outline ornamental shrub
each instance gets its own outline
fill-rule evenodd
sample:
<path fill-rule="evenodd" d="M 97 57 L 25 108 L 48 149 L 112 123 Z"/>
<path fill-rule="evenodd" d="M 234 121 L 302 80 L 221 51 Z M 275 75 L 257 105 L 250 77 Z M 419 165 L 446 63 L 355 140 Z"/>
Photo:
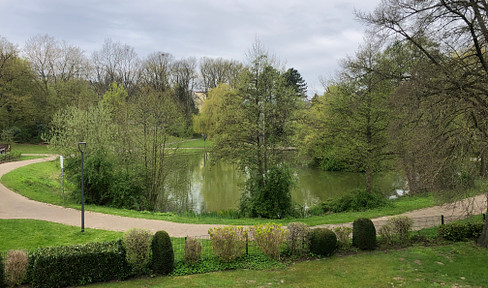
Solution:
<path fill-rule="evenodd" d="M 450 223 L 439 227 L 438 232 L 439 236 L 444 239 L 451 241 L 465 241 L 471 239 L 479 238 L 482 232 L 483 227 L 483 223 Z"/>
<path fill-rule="evenodd" d="M 393 245 L 395 242 L 394 233 L 393 229 L 391 225 L 387 223 L 379 228 L 378 233 L 380 237 L 380 243 L 385 245 L 388 246 Z"/>
<path fill-rule="evenodd" d="M 247 241 L 248 237 L 248 231 L 244 227 L 230 226 L 210 228 L 208 232 L 212 243 L 212 248 L 213 252 L 221 261 L 225 262 L 229 262 L 234 260 L 244 254 Z"/>
<path fill-rule="evenodd" d="M 5 282 L 7 285 L 12 287 L 24 283 L 26 276 L 28 265 L 29 260 L 26 251 L 18 250 L 11 250 L 7 252 L 5 260 Z"/>
<path fill-rule="evenodd" d="M 376 249 L 377 244 L 376 239 L 376 231 L 375 227 L 373 223 L 370 219 L 364 218 L 358 218 L 353 223 L 353 238 L 352 245 L 362 250 L 372 250 Z"/>
<path fill-rule="evenodd" d="M 127 262 L 124 247 L 122 241 L 118 241 L 99 243 L 92 243 L 76 246 L 67 246 L 43 248 L 38 249 L 33 257 L 34 261 L 32 272 L 32 287 L 57 287 L 76 286 L 83 285 L 94 282 L 101 282 L 113 280 L 122 280 L 128 277 L 130 273 L 130 267 Z"/>
<path fill-rule="evenodd" d="M 254 226 L 251 231 L 255 241 L 260 249 L 264 254 L 270 258 L 277 260 L 280 258 L 280 250 L 282 245 L 285 241 L 288 235 L 288 231 L 282 228 L 280 224 L 271 223 L 273 224 L 263 224 L 258 226 Z"/>
<path fill-rule="evenodd" d="M 363 211 L 380 207 L 386 206 L 388 203 L 387 199 L 384 195 L 375 192 L 371 193 L 367 193 L 365 189 L 356 189 L 352 194 L 348 194 L 336 199 L 329 199 L 319 204 L 319 207 L 322 209 L 323 213 L 337 213 L 349 211 Z"/>
<path fill-rule="evenodd" d="M 325 228 L 316 228 L 311 230 L 310 250 L 312 253 L 325 256 L 329 256 L 333 254 L 337 247 L 337 238 L 335 233 L 329 229 Z"/>
<path fill-rule="evenodd" d="M 399 243 L 404 243 L 408 242 L 409 236 L 410 231 L 413 224 L 413 220 L 410 218 L 406 216 L 396 216 L 388 219 L 388 224 L 391 225 L 393 232 L 397 235 Z"/>
<path fill-rule="evenodd" d="M 310 237 L 311 229 L 307 224 L 303 223 L 298 223 L 292 222 L 287 226 L 289 233 L 287 239 L 287 246 L 292 255 L 302 255 L 307 254 L 310 250 Z"/>
<path fill-rule="evenodd" d="M 173 270 L 174 262 L 174 254 L 172 245 L 170 237 L 167 232 L 163 231 L 159 231 L 155 233 L 151 244 L 152 254 L 152 269 L 154 273 L 164 275 L 169 274 Z"/>
<path fill-rule="evenodd" d="M 187 237 L 185 243 L 185 261 L 186 263 L 191 265 L 195 264 L 200 260 L 202 248 L 202 244 L 201 243 L 198 239 L 190 237 Z"/>
<path fill-rule="evenodd" d="M 135 274 L 139 275 L 147 273 L 147 269 L 149 264 L 150 258 L 150 253 L 152 233 L 148 230 L 145 229 L 133 228 L 124 233 L 123 239 L 126 250 L 126 255 L 128 263 L 131 265 Z"/>
<path fill-rule="evenodd" d="M 337 237 L 339 247 L 342 248 L 347 248 L 351 246 L 350 239 L 350 235 L 352 232 L 352 228 L 343 226 L 342 226 L 334 228 L 336 229 L 333 230 Z"/>

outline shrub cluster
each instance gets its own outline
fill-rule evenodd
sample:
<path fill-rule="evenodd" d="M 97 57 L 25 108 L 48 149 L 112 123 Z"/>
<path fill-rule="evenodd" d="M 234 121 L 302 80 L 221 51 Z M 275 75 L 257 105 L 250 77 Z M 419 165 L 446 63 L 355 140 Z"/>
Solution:
<path fill-rule="evenodd" d="M 69 246 L 45 248 L 41 248 L 35 253 L 32 271 L 32 283 L 33 287 L 59 287 L 83 285 L 93 282 L 107 281 L 116 279 L 121 280 L 127 278 L 130 272 L 130 267 L 126 260 L 125 250 L 122 241 L 117 241 L 101 243 L 91 243 L 79 246 Z"/>
<path fill-rule="evenodd" d="M 378 193 L 368 193 L 363 189 L 356 189 L 353 193 L 349 195 L 345 195 L 340 198 L 334 199 L 330 199 L 319 204 L 322 212 L 327 213 L 331 212 L 333 213 L 337 213 L 349 211 L 363 211 L 380 207 L 386 206 L 388 202 L 385 196 Z"/>
<path fill-rule="evenodd" d="M 11 287 L 22 284 L 26 279 L 26 277 L 29 261 L 26 251 L 20 250 L 11 250 L 7 252 L 5 260 L 5 283 Z"/>
<path fill-rule="evenodd" d="M 288 235 L 288 231 L 282 228 L 280 224 L 271 223 L 273 224 L 263 224 L 258 226 L 254 226 L 251 231 L 254 238 L 258 246 L 263 253 L 270 258 L 277 260 L 280 258 L 280 250 L 282 245 L 285 241 Z"/>
<path fill-rule="evenodd" d="M 339 247 L 342 248 L 346 248 L 350 247 L 351 243 L 350 242 L 350 236 L 352 232 L 352 228 L 343 226 L 342 226 L 334 228 L 336 229 L 333 230 L 337 237 Z"/>
<path fill-rule="evenodd" d="M 451 241 L 465 241 L 471 239 L 479 238 L 482 232 L 483 227 L 483 223 L 450 223 L 439 227 L 438 232 L 439 236 L 444 239 Z"/>
<path fill-rule="evenodd" d="M 353 223 L 353 236 L 352 245 L 362 250 L 372 250 L 376 249 L 377 243 L 375 226 L 371 220 L 366 218 L 358 218 Z"/>
<path fill-rule="evenodd" d="M 193 265 L 199 262 L 200 258 L 201 258 L 202 246 L 201 242 L 198 239 L 190 237 L 187 237 L 186 241 L 185 242 L 185 249 L 184 247 L 185 253 L 185 262 L 190 265 Z"/>
<path fill-rule="evenodd" d="M 230 226 L 226 226 L 224 227 L 210 228 L 208 232 L 210 236 L 212 245 L 212 249 L 215 255 L 223 261 L 226 262 L 230 262 L 243 255 L 245 251 L 244 248 L 246 247 L 248 236 L 248 231 L 244 227 Z"/>
<path fill-rule="evenodd" d="M 169 274 L 173 270 L 174 264 L 174 253 L 170 237 L 167 232 L 163 231 L 159 231 L 155 233 L 151 244 L 152 254 L 152 269 L 154 273 L 164 275 Z"/>
<path fill-rule="evenodd" d="M 413 224 L 413 220 L 406 216 L 396 216 L 388 219 L 388 222 L 379 229 L 378 233 L 381 237 L 381 242 L 387 245 L 400 244 L 407 244 L 409 240 L 409 235 L 411 228 Z"/>
<path fill-rule="evenodd" d="M 326 228 L 317 228 L 312 230 L 311 234 L 310 247 L 310 251 L 315 254 L 326 256 L 332 255 L 335 251 L 337 247 L 337 239 L 336 234 L 332 231 Z"/>
<path fill-rule="evenodd" d="M 287 240 L 287 247 L 292 255 L 303 255 L 307 254 L 310 250 L 310 236 L 311 230 L 309 226 L 304 223 L 299 223 L 291 222 L 287 227 L 289 232 Z"/>
<path fill-rule="evenodd" d="M 149 266 L 152 234 L 149 230 L 134 228 L 124 233 L 123 239 L 126 250 L 126 255 L 128 263 L 131 265 L 135 274 L 143 274 L 147 272 L 148 264 Z"/>

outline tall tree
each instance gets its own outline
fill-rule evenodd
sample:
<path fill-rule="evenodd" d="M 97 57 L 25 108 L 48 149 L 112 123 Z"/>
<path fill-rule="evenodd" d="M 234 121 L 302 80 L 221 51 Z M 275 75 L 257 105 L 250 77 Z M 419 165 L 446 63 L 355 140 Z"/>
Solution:
<path fill-rule="evenodd" d="M 242 70 L 243 66 L 240 62 L 233 60 L 226 60 L 222 58 L 211 58 L 205 57 L 200 60 L 200 75 L 202 83 L 201 84 L 203 90 L 206 94 L 212 89 L 217 87 L 218 85 L 222 84 L 235 85 L 239 74 Z"/>
<path fill-rule="evenodd" d="M 223 102 L 220 120 L 217 124 L 214 150 L 217 156 L 235 161 L 250 174 L 247 187 L 248 191 L 244 196 L 241 208 L 249 208 L 248 213 L 254 216 L 258 215 L 275 218 L 284 217 L 290 207 L 285 205 L 280 212 L 270 207 L 276 204 L 269 198 L 268 189 L 272 176 L 268 172 L 279 170 L 275 175 L 289 179 L 289 172 L 282 169 L 278 166 L 282 161 L 283 147 L 289 146 L 292 132 L 293 115 L 299 106 L 299 101 L 295 95 L 295 91 L 288 86 L 281 72 L 273 67 L 274 61 L 258 42 L 250 51 L 249 56 L 250 64 L 241 75 L 239 85 L 233 97 L 225 97 Z M 286 197 L 289 191 L 280 191 L 282 197 Z M 272 210 L 272 214 L 267 213 Z"/>
<path fill-rule="evenodd" d="M 488 137 L 488 126 L 486 122 L 488 115 L 488 93 L 487 89 L 488 67 L 486 55 L 488 42 L 487 16 L 488 12 L 488 3 L 484 0 L 457 1 L 453 0 L 433 0 L 425 1 L 403 0 L 386 0 L 372 13 L 359 13 L 359 17 L 378 32 L 383 32 L 396 38 L 400 38 L 411 43 L 429 59 L 430 63 L 436 67 L 438 78 L 430 78 L 428 95 L 438 97 L 438 104 L 435 108 L 439 111 L 445 107 L 453 108 L 449 103 L 454 100 L 465 109 L 450 109 L 444 110 L 442 115 L 449 114 L 451 119 L 465 123 L 460 127 L 478 130 L 481 143 L 487 143 Z M 479 242 L 483 246 L 488 247 L 488 219 L 483 229 Z M 439 49 L 429 49 L 429 42 L 424 39 L 430 39 L 439 44 Z M 440 137 L 439 142 L 450 138 Z M 459 152 L 464 153 L 462 148 Z"/>

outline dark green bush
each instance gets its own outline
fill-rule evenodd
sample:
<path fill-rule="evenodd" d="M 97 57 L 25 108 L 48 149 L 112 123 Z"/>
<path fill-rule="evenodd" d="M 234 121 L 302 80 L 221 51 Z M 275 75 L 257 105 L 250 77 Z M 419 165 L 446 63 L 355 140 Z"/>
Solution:
<path fill-rule="evenodd" d="M 4 269 L 3 258 L 1 253 L 0 255 L 0 288 L 6 287 L 5 286 L 5 282 Z"/>
<path fill-rule="evenodd" d="M 174 265 L 174 254 L 172 245 L 170 237 L 167 232 L 163 231 L 158 231 L 154 235 L 151 246 L 152 252 L 152 268 L 154 273 L 164 275 L 168 274 L 173 271 Z"/>
<path fill-rule="evenodd" d="M 375 226 L 371 220 L 366 218 L 358 218 L 353 223 L 353 240 L 352 242 L 354 246 L 362 250 L 372 250 L 376 249 L 377 243 Z"/>
<path fill-rule="evenodd" d="M 450 223 L 439 227 L 438 232 L 439 236 L 444 239 L 451 241 L 464 241 L 479 238 L 482 232 L 483 227 L 483 223 Z"/>
<path fill-rule="evenodd" d="M 38 249 L 34 256 L 34 264 L 32 270 L 32 283 L 33 287 L 61 287 L 83 285 L 94 282 L 98 282 L 114 280 L 122 280 L 128 277 L 130 272 L 130 268 L 126 260 L 125 251 L 122 241 L 118 241 L 99 243 L 90 243 L 85 245 L 75 246 L 68 246 L 44 248 Z"/>
<path fill-rule="evenodd" d="M 328 256 L 332 255 L 335 251 L 337 247 L 337 238 L 336 234 L 332 231 L 326 228 L 317 228 L 312 230 L 311 234 L 310 243 L 310 251 L 315 254 L 321 255 Z"/>
<path fill-rule="evenodd" d="M 291 195 L 291 188 L 293 184 L 293 177 L 290 169 L 284 165 L 278 165 L 272 167 L 266 172 L 264 176 L 256 173 L 251 174 L 246 183 L 246 188 L 247 192 L 241 197 L 240 208 L 242 215 L 250 217 L 261 217 L 271 219 L 280 219 L 294 214 Z"/>
<path fill-rule="evenodd" d="M 388 202 L 385 196 L 375 192 L 368 193 L 363 189 L 357 189 L 351 194 L 342 196 L 341 198 L 333 199 L 329 199 L 319 204 L 319 207 L 323 213 L 333 212 L 331 213 L 339 213 L 349 211 L 363 211 L 367 210 L 381 207 L 386 206 Z M 315 212 L 316 208 L 311 209 Z"/>

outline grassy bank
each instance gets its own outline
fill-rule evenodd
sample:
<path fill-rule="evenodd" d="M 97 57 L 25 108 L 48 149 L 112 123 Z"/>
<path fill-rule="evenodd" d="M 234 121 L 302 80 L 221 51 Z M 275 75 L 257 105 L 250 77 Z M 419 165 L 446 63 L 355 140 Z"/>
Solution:
<path fill-rule="evenodd" d="M 5 251 L 15 249 L 24 249 L 29 251 L 33 251 L 41 247 L 56 246 L 83 244 L 91 242 L 99 242 L 115 240 L 122 238 L 123 233 L 96 229 L 85 229 L 84 233 L 80 233 L 80 227 L 69 226 L 60 224 L 37 220 L 19 219 L 0 219 L 0 251 Z"/>
<path fill-rule="evenodd" d="M 59 161 L 54 161 L 38 163 L 22 167 L 11 172 L 5 175 L 1 178 L 2 183 L 10 189 L 33 200 L 49 203 L 57 205 L 62 205 L 62 200 L 61 171 L 59 167 Z M 359 217 L 368 217 L 370 218 L 398 214 L 413 210 L 437 205 L 433 196 L 416 197 L 405 197 L 392 201 L 392 205 L 378 209 L 375 209 L 363 212 L 349 212 L 310 217 L 306 218 L 292 218 L 277 220 L 273 222 L 284 224 L 300 221 L 311 225 L 328 224 L 349 222 Z M 197 215 L 176 215 L 172 213 L 159 213 L 144 211 L 140 212 L 131 210 L 121 209 L 91 205 L 86 205 L 85 210 L 123 216 L 162 220 L 184 223 L 219 224 L 250 225 L 259 224 L 269 222 L 267 219 L 249 219 L 245 218 L 237 219 L 232 219 L 222 216 L 218 213 L 201 216 Z M 65 207 L 79 208 L 79 205 L 67 197 Z M 66 180 L 65 183 L 65 189 L 67 196 L 74 189 Z"/>
<path fill-rule="evenodd" d="M 317 260 L 295 263 L 283 269 L 257 271 L 247 270 L 230 271 L 180 277 L 162 277 L 137 279 L 124 282 L 118 282 L 90 285 L 89 287 L 231 287 L 239 286 L 260 287 L 282 286 L 291 287 L 437 287 L 443 286 L 450 287 L 466 287 L 470 286 L 483 287 L 487 286 L 486 273 L 486 260 L 488 256 L 488 249 L 481 248 L 469 242 L 463 242 L 443 246 L 429 247 L 412 247 L 407 249 L 392 251 L 377 251 L 342 257 L 338 256 Z"/>

